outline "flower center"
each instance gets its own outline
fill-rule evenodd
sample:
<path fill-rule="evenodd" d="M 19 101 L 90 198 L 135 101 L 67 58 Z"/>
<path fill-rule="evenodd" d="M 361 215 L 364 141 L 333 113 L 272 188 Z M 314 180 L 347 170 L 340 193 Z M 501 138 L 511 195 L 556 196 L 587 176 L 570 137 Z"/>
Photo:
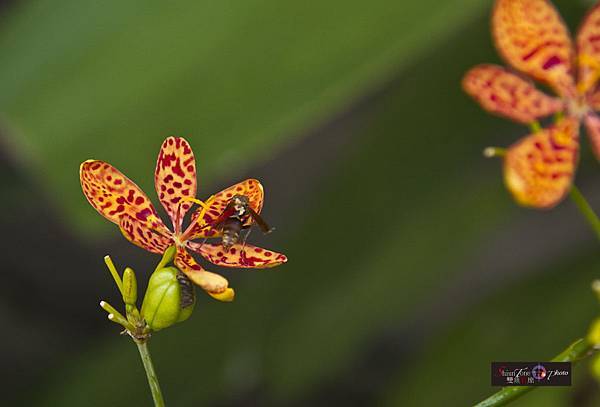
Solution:
<path fill-rule="evenodd" d="M 179 234 L 173 234 L 172 236 L 174 244 L 178 247 L 184 247 L 185 245 L 185 241 L 180 238 L 183 237 Z"/>
<path fill-rule="evenodd" d="M 584 96 L 579 96 L 575 98 L 570 98 L 566 100 L 566 105 L 567 111 L 569 115 L 580 119 L 588 113 L 590 109 Z"/>

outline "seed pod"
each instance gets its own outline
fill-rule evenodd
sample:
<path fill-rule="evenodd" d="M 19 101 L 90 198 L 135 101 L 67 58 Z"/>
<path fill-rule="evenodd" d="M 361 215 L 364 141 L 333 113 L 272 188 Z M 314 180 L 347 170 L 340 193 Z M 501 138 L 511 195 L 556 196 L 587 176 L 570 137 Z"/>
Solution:
<path fill-rule="evenodd" d="M 195 303 L 195 297 L 192 284 L 179 270 L 174 267 L 166 267 L 155 271 L 151 276 L 142 306 L 141 315 L 152 330 L 157 331 L 189 318 L 193 310 Z"/>

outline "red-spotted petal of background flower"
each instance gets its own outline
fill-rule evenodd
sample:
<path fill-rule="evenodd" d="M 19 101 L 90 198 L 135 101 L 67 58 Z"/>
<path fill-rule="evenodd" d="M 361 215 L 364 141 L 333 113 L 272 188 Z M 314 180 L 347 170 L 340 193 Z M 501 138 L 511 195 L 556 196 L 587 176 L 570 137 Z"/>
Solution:
<path fill-rule="evenodd" d="M 537 208 L 551 208 L 561 201 L 569 191 L 572 185 L 579 154 L 578 136 L 580 123 L 584 123 L 595 155 L 600 158 L 600 117 L 594 112 L 600 109 L 600 92 L 596 89 L 600 75 L 600 50 L 594 42 L 600 32 L 600 6 L 596 5 L 590 11 L 577 32 L 575 43 L 571 40 L 568 30 L 554 6 L 548 0 L 497 0 L 492 15 L 492 32 L 495 44 L 503 58 L 516 70 L 551 87 L 557 93 L 556 97 L 550 96 L 536 89 L 531 81 L 517 73 L 503 67 L 489 64 L 479 65 L 471 69 L 463 79 L 463 88 L 470 95 L 487 111 L 530 126 L 535 131 L 508 148 L 504 162 L 504 175 L 506 186 L 519 204 Z M 556 113 L 555 123 L 541 131 L 537 120 Z"/>

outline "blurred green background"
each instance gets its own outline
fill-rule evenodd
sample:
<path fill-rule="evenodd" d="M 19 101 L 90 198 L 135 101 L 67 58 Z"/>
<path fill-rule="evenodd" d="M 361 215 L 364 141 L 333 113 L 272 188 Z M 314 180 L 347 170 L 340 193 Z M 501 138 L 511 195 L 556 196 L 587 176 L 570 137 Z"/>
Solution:
<path fill-rule="evenodd" d="M 187 137 L 196 152 L 201 198 L 246 177 L 260 178 L 266 189 L 264 216 L 278 231 L 266 237 L 253 233 L 252 242 L 288 254 L 289 264 L 267 271 L 220 270 L 238 291 L 235 303 L 221 304 L 202 294 L 190 321 L 155 335 L 150 344 L 167 403 L 174 406 L 372 406 L 467 406 L 492 393 L 489 374 L 491 360 L 547 360 L 584 333 L 599 307 L 589 287 L 600 270 L 596 239 L 569 200 L 547 213 L 518 208 L 503 188 L 499 161 L 483 159 L 481 151 L 487 145 L 507 146 L 528 130 L 486 114 L 459 90 L 462 73 L 479 62 L 499 62 L 488 31 L 492 1 L 467 0 L 278 2 L 271 0 L 225 1 L 149 1 L 15 0 L 0 2 L 0 219 L 3 255 L 0 290 L 0 380 L 6 405 L 75 406 L 126 406 L 151 404 L 145 377 L 136 349 L 97 305 L 100 299 L 120 303 L 101 257 L 109 252 L 119 267 L 132 266 L 141 278 L 159 258 L 129 244 L 114 226 L 95 213 L 80 192 L 78 164 L 89 157 L 109 161 L 138 183 L 154 199 L 152 175 L 160 143 L 170 134 Z M 600 388 L 590 379 L 585 362 L 576 369 L 574 387 L 536 390 L 513 405 L 534 406 L 591 406 L 600 404 Z M 600 207 L 598 167 L 584 142 L 577 182 L 597 211 Z M 592 2 L 563 0 L 555 2 L 573 31 Z"/>

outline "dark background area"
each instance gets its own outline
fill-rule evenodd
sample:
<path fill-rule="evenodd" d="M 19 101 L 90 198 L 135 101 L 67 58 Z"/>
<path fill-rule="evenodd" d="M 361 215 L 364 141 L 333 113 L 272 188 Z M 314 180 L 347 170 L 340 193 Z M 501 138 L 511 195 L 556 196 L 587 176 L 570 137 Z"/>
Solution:
<path fill-rule="evenodd" d="M 363 405 L 470 405 L 493 392 L 488 380 L 491 360 L 547 360 L 585 333 L 599 306 L 589 287 L 599 270 L 596 240 L 573 204 L 567 200 L 550 212 L 518 208 L 503 187 L 499 161 L 484 159 L 480 152 L 488 145 L 506 146 L 527 133 L 527 129 L 488 115 L 460 91 L 460 78 L 469 67 L 482 62 L 499 62 L 488 31 L 491 3 L 472 0 L 347 2 L 329 0 L 316 5 L 258 0 L 243 2 L 95 2 L 68 0 L 0 1 L 0 224 L 3 259 L 0 289 L 0 382 L 7 405 L 97 406 L 150 405 L 150 396 L 136 349 L 97 305 L 101 299 L 119 305 L 118 294 L 102 260 L 108 252 L 120 269 L 130 265 L 143 283 L 159 258 L 130 244 L 88 205 L 79 187 L 78 164 L 88 158 L 106 159 L 139 184 L 156 203 L 151 179 L 160 142 L 171 133 L 186 137 L 196 153 L 201 198 L 247 177 L 259 178 L 267 190 L 263 216 L 278 229 L 272 235 L 251 234 L 252 243 L 287 253 L 289 264 L 266 271 L 220 270 L 237 290 L 236 302 L 220 304 L 198 290 L 198 303 L 191 320 L 155 335 L 149 343 L 168 405 L 250 406 Z M 600 395 L 585 362 L 576 368 L 574 387 L 536 390 L 514 405 L 591 406 L 599 403 Z M 597 165 L 584 139 L 577 183 L 595 208 L 600 209 Z M 591 2 L 555 2 L 573 31 Z"/>

